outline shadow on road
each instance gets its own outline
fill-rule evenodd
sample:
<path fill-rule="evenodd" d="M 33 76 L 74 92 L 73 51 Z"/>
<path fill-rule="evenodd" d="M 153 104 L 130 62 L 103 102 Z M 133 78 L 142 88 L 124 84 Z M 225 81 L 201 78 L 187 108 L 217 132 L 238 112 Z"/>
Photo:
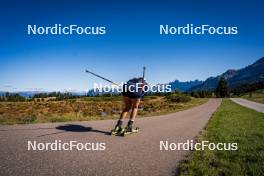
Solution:
<path fill-rule="evenodd" d="M 56 129 L 61 131 L 51 133 L 47 134 L 36 136 L 39 137 L 45 136 L 58 134 L 66 132 L 90 132 L 101 133 L 106 135 L 110 135 L 110 132 L 106 131 L 97 130 L 92 128 L 93 127 L 86 127 L 81 125 L 71 124 L 66 124 L 64 125 L 60 125 L 56 127 L 55 128 Z M 46 128 L 31 128 L 13 129 L 0 129 L 0 131 L 4 132 L 5 131 L 19 131 L 38 130 L 50 130 L 54 129 L 54 128 L 55 127 L 48 127 Z"/>
<path fill-rule="evenodd" d="M 80 125 L 71 124 L 67 124 L 65 125 L 61 125 L 56 127 L 56 129 L 61 130 L 73 132 L 88 132 L 92 130 L 92 129 L 91 127 L 87 127 Z"/>
<path fill-rule="evenodd" d="M 63 131 L 59 132 L 58 132 L 47 134 L 41 135 L 36 137 L 41 137 L 45 136 L 58 134 L 66 132 L 89 132 L 102 133 L 106 135 L 110 135 L 110 132 L 106 131 L 97 130 L 92 128 L 93 127 L 86 127 L 81 125 L 71 124 L 67 124 L 65 125 L 61 125 L 56 127 L 56 129 L 61 130 Z"/>

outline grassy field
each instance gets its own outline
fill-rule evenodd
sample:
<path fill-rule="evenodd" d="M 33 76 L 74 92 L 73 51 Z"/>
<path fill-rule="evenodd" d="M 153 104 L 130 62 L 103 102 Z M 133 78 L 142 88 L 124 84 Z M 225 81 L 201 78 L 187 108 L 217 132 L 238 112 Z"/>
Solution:
<path fill-rule="evenodd" d="M 254 101 L 260 103 L 264 103 L 264 89 L 260 90 L 258 90 L 258 91 L 246 94 L 241 97 L 247 99 L 249 99 L 247 100 Z"/>
<path fill-rule="evenodd" d="M 76 121 L 96 120 L 111 119 L 118 118 L 122 109 L 122 97 L 118 96 L 112 97 L 86 97 L 82 98 L 59 101 L 40 101 L 18 102 L 0 102 L 0 124 L 21 124 L 34 123 L 53 122 Z M 142 102 L 139 109 L 139 117 L 154 115 L 159 115 L 182 110 L 187 109 L 191 107 L 204 103 L 209 99 L 202 99 L 192 98 L 187 102 L 177 102 L 177 98 L 175 102 L 171 101 L 164 97 L 156 96 L 146 96 Z"/>
<path fill-rule="evenodd" d="M 224 142 L 227 143 L 233 142 L 238 143 L 238 151 L 222 151 L 214 150 L 192 151 L 190 155 L 185 160 L 181 162 L 178 171 L 179 175 L 202 175 L 214 176 L 231 175 L 235 176 L 242 175 L 264 175 L 264 114 L 243 107 L 234 103 L 229 100 L 224 100 L 222 104 L 216 112 L 215 112 L 206 129 L 198 139 L 198 141 L 207 140 L 214 143 Z"/>

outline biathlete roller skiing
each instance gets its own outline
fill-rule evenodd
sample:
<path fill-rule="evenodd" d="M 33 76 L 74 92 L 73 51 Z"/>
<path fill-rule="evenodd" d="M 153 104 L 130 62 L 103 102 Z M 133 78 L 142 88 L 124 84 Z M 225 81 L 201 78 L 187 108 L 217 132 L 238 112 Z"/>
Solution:
<path fill-rule="evenodd" d="M 145 67 L 143 67 L 143 77 L 136 78 L 130 79 L 132 80 L 127 81 L 127 83 L 123 85 L 123 91 L 122 93 L 123 97 L 124 107 L 119 119 L 115 127 L 111 132 L 112 135 L 119 135 L 124 136 L 130 134 L 139 132 L 139 128 L 133 128 L 133 124 L 136 118 L 138 110 L 138 107 L 142 98 L 143 98 L 145 93 L 143 89 L 144 85 L 146 84 L 145 79 Z M 122 126 L 123 122 L 130 110 L 131 110 L 130 117 L 126 127 L 122 129 Z"/>
<path fill-rule="evenodd" d="M 138 108 L 141 100 L 144 96 L 145 94 L 144 90 L 144 86 L 147 84 L 145 80 L 145 72 L 146 68 L 144 66 L 143 68 L 143 76 L 141 77 L 131 79 L 124 84 L 122 90 L 122 92 L 124 107 L 120 115 L 120 117 L 115 126 L 113 130 L 111 130 L 111 135 L 121 136 L 125 136 L 131 134 L 139 132 L 139 128 L 138 127 L 134 128 L 133 127 L 134 122 L 136 118 L 138 112 Z M 129 120 L 126 127 L 124 128 L 122 127 L 124 119 L 125 119 L 129 112 L 130 111 L 131 111 Z M 110 80 L 93 73 L 87 70 L 85 72 L 90 73 L 113 84 L 117 85 L 117 84 Z"/>

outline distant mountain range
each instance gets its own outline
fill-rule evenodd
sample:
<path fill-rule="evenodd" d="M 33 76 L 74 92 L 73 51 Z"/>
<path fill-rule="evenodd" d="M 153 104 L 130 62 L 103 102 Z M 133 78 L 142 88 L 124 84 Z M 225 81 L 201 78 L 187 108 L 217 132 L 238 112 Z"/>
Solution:
<path fill-rule="evenodd" d="M 264 82 L 264 57 L 261 58 L 254 63 L 244 68 L 238 70 L 234 70 L 232 69 L 228 70 L 222 74 L 215 77 L 211 77 L 207 79 L 202 83 L 198 85 L 192 87 L 188 89 L 188 91 L 192 91 L 209 90 L 213 90 L 217 87 L 219 79 L 223 76 L 227 81 L 229 86 L 231 89 L 235 88 L 244 84 L 251 84 L 260 82 Z"/>
<path fill-rule="evenodd" d="M 176 90 L 184 92 L 197 91 L 206 90 L 206 91 L 210 90 L 214 90 L 217 87 L 219 79 L 223 76 L 227 81 L 230 88 L 232 89 L 238 86 L 245 84 L 251 84 L 260 82 L 264 82 L 264 57 L 261 58 L 254 63 L 244 68 L 238 70 L 230 69 L 225 72 L 222 74 L 215 77 L 210 77 L 203 81 L 198 80 L 182 82 L 178 80 L 173 81 L 169 83 L 167 83 L 171 85 L 172 90 Z M 41 93 L 47 93 L 49 92 L 41 91 L 21 91 L 19 92 L 11 92 L 13 93 L 17 93 L 25 97 L 30 97 L 36 94 Z M 89 90 L 88 92 L 69 92 L 75 95 L 87 95 L 87 94 L 91 96 L 98 95 L 98 92 L 94 92 L 93 90 Z M 0 95 L 2 95 L 6 93 L 4 91 L 0 91 Z M 115 90 L 114 93 L 116 93 Z"/>
<path fill-rule="evenodd" d="M 175 81 L 168 83 L 170 84 L 173 91 L 180 91 L 184 92 L 188 90 L 193 87 L 200 85 L 204 82 L 203 81 L 197 80 L 192 81 L 188 81 L 182 82 L 178 80 L 175 80 Z"/>

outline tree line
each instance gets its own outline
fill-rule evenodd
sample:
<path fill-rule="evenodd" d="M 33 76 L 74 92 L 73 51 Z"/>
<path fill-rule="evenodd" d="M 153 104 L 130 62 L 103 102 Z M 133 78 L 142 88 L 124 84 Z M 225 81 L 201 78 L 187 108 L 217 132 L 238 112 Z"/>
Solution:
<path fill-rule="evenodd" d="M 46 93 L 41 93 L 35 94 L 32 96 L 27 97 L 23 96 L 18 93 L 13 93 L 7 92 L 1 95 L 0 96 L 0 101 L 8 101 L 13 102 L 22 101 L 44 101 L 46 97 L 47 98 L 51 98 L 51 97 L 55 98 L 51 100 L 61 100 L 72 99 L 82 97 L 80 96 L 74 95 L 71 93 L 54 92 Z"/>
<path fill-rule="evenodd" d="M 26 101 L 26 98 L 22 96 L 17 93 L 12 93 L 6 92 L 6 93 L 0 96 L 0 101 L 9 101 L 13 102 L 20 101 Z"/>
<path fill-rule="evenodd" d="M 238 96 L 242 95 L 246 93 L 255 91 L 260 89 L 264 89 L 264 82 L 260 82 L 251 84 L 247 83 L 236 87 L 231 89 L 229 87 L 227 81 L 223 78 L 225 77 L 221 77 L 215 90 L 213 91 L 204 91 L 204 90 L 185 93 L 187 95 L 197 98 L 207 98 L 216 97 L 221 98 L 233 96 L 233 95 Z M 73 95 L 72 93 L 66 92 L 67 93 L 57 92 L 41 93 L 35 94 L 31 97 L 24 97 L 17 93 L 11 93 L 7 92 L 4 94 L 0 95 L 0 101 L 8 101 L 13 102 L 22 101 L 43 101 L 47 98 L 53 97 L 53 99 L 48 100 L 51 101 L 57 101 L 71 99 L 83 97 L 89 97 L 89 94 L 80 96 L 78 95 Z M 171 93 L 149 93 L 146 95 L 167 96 Z M 105 94 L 102 95 L 96 95 L 106 97 L 110 96 L 118 96 L 120 95 Z M 178 91 L 174 92 L 172 93 L 178 93 L 176 92 Z"/>
<path fill-rule="evenodd" d="M 191 96 L 198 98 L 207 98 L 214 97 L 221 98 L 235 96 L 240 96 L 247 93 L 252 92 L 253 92 L 260 89 L 264 89 L 264 82 L 250 83 L 240 84 L 242 85 L 237 86 L 234 88 L 230 88 L 227 81 L 223 78 L 225 77 L 221 77 L 215 90 L 213 91 L 195 91 L 190 93 Z"/>

